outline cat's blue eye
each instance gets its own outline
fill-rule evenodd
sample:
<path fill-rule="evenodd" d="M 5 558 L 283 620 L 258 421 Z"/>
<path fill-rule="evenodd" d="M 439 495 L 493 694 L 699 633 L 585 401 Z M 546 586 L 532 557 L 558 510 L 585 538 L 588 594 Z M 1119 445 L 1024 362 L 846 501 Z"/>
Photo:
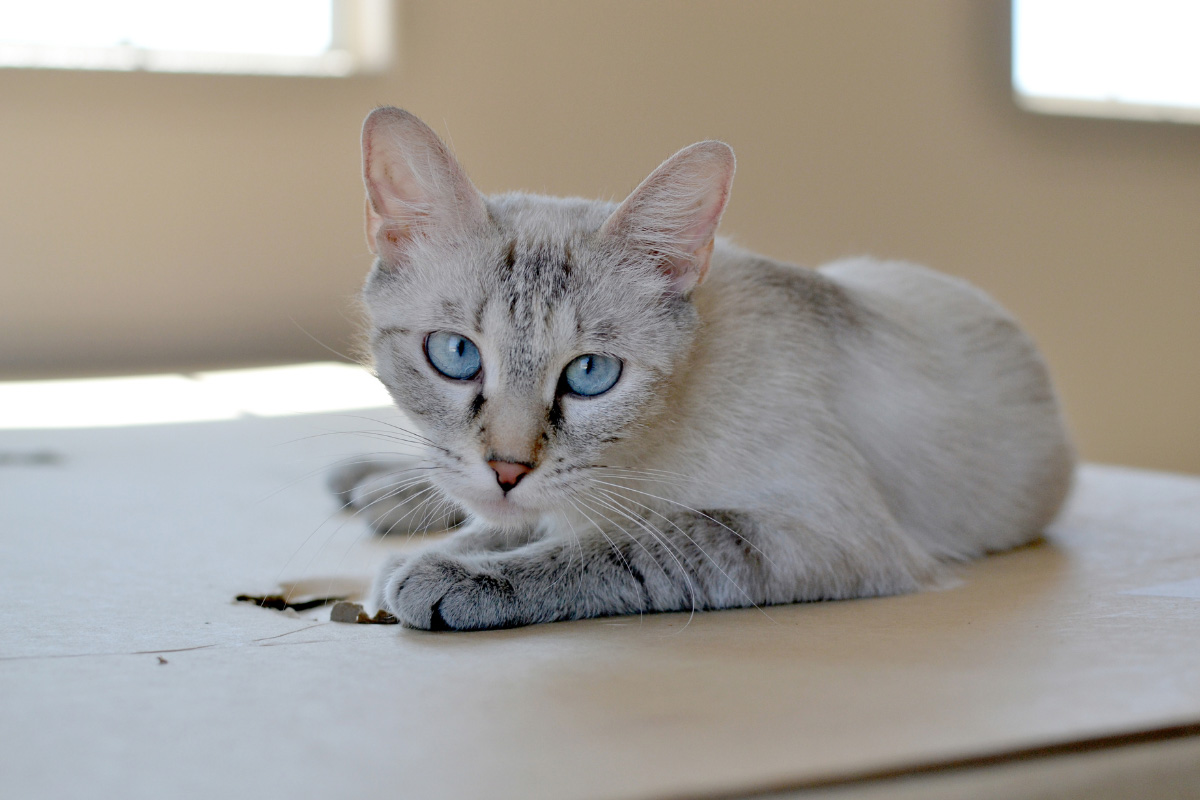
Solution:
<path fill-rule="evenodd" d="M 563 377 L 568 387 L 573 393 L 583 396 L 595 396 L 606 392 L 615 385 L 621 374 L 622 362 L 615 357 L 599 354 L 587 354 L 574 359 L 564 370 Z"/>
<path fill-rule="evenodd" d="M 445 331 L 439 331 L 427 335 L 425 342 L 425 349 L 427 357 L 432 366 L 445 376 L 457 380 L 468 380 L 474 378 L 481 370 L 481 356 L 475 344 L 461 335 Z"/>

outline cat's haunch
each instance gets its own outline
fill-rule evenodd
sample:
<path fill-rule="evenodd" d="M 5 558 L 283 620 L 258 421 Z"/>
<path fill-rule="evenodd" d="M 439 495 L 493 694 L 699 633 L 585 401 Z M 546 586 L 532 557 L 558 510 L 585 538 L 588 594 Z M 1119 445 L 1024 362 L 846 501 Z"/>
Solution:
<path fill-rule="evenodd" d="M 388 566 L 378 585 L 378 602 L 408 626 L 431 629 L 483 629 L 615 614 L 724 608 L 909 592 L 927 584 L 941 565 L 1035 540 L 1063 503 L 1073 472 L 1073 452 L 1044 361 L 1012 317 L 986 295 L 962 281 L 907 263 L 852 258 L 812 270 L 763 258 L 715 237 L 735 173 L 732 149 L 713 140 L 689 146 L 663 163 L 620 204 L 520 194 L 483 197 L 433 130 L 404 110 L 383 107 L 369 114 L 362 131 L 368 239 L 376 260 L 361 296 L 370 318 L 370 346 L 378 376 L 413 425 L 423 456 L 361 467 L 337 480 L 339 493 L 383 528 L 412 529 L 435 513 L 462 524 L 454 534 Z"/>

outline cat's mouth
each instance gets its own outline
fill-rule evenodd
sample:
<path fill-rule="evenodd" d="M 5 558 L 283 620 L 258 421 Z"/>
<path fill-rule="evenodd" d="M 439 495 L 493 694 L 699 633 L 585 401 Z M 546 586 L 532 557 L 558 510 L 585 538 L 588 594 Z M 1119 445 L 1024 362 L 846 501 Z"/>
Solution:
<path fill-rule="evenodd" d="M 460 475 L 457 480 L 447 481 L 440 486 L 443 492 L 463 507 L 472 515 L 494 525 L 507 528 L 523 527 L 538 522 L 548 509 L 547 501 L 552 504 L 555 498 L 545 496 L 541 486 L 530 486 L 538 482 L 535 476 L 526 476 L 516 482 L 520 486 L 509 486 L 506 491 L 501 483 L 498 487 L 497 474 L 490 465 L 474 472 Z"/>

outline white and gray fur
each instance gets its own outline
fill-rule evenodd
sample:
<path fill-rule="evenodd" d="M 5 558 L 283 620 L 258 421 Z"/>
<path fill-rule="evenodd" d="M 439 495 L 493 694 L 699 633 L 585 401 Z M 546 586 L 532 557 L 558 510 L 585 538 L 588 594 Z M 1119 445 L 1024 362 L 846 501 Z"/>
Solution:
<path fill-rule="evenodd" d="M 469 516 L 463 529 L 388 567 L 378 586 L 379 602 L 408 626 L 437 629 L 483 629 L 606 615 L 748 606 L 911 592 L 929 583 L 943 561 L 970 558 L 1034 541 L 1058 510 L 1070 486 L 1074 457 L 1045 364 L 1013 318 L 982 292 L 959 280 L 907 263 L 852 258 L 813 271 L 755 255 L 714 237 L 733 177 L 733 152 L 717 141 L 690 146 L 667 161 L 621 204 L 517 194 L 482 197 L 434 132 L 406 111 L 381 107 L 366 119 L 363 136 L 369 242 L 378 257 L 364 289 L 376 373 L 427 444 L 422 462 L 361 466 L 337 478 L 341 492 L 386 527 L 414 514 L 415 498 L 448 497 Z M 483 373 L 474 381 L 451 381 L 433 369 L 423 351 L 424 336 L 444 329 L 470 338 L 482 353 Z M 560 377 L 566 363 L 587 352 L 621 358 L 622 376 L 606 394 L 587 398 L 564 392 Z M 487 461 L 527 463 L 533 470 L 505 494 Z"/>

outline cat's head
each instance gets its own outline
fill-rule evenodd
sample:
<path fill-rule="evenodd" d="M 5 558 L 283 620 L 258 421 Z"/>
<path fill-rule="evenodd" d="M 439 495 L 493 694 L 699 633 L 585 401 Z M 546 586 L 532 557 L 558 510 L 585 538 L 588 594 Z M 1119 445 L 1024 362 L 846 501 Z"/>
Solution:
<path fill-rule="evenodd" d="M 377 373 L 395 400 L 427 437 L 433 483 L 474 513 L 498 525 L 518 525 L 570 505 L 582 485 L 612 475 L 661 413 L 690 347 L 698 317 L 688 297 L 708 271 L 717 225 L 727 202 L 734 171 L 734 156 L 727 144 L 711 141 L 689 146 L 662 164 L 621 205 L 518 194 L 481 196 L 438 136 L 411 113 L 382 107 L 369 115 L 362 130 L 368 242 L 377 259 L 362 295 L 371 318 L 371 346 Z"/>

